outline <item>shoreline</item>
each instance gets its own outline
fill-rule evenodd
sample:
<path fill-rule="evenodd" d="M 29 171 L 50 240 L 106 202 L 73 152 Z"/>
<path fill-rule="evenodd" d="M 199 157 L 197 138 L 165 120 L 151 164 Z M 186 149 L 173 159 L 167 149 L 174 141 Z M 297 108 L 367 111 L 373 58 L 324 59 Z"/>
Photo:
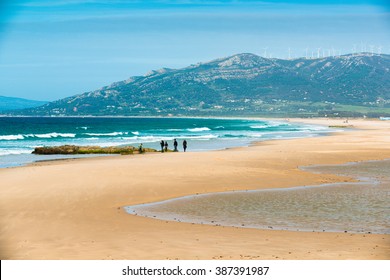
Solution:
<path fill-rule="evenodd" d="M 324 131 L 320 131 L 317 132 L 314 130 L 312 135 L 292 136 L 284 138 L 254 139 L 247 138 L 246 143 L 236 143 L 232 146 L 230 145 L 218 147 L 214 147 L 191 151 L 194 152 L 198 152 L 221 151 L 239 148 L 242 148 L 254 146 L 265 141 L 281 140 L 296 139 L 317 137 L 321 137 L 340 132 L 346 129 L 351 129 L 351 127 L 331 127 L 324 125 L 320 125 L 323 127 Z M 56 154 L 50 155 L 37 155 L 44 157 L 57 157 L 59 158 L 45 159 L 32 159 L 28 161 L 23 161 L 16 164 L 0 166 L 0 169 L 7 168 L 13 168 L 32 165 L 42 162 L 48 162 L 60 160 L 71 160 L 89 158 L 94 158 L 100 156 L 111 156 L 108 154 L 102 154 L 98 155 L 94 154 L 83 154 L 83 156 L 76 154 L 75 155 L 69 154 L 66 155 Z M 314 123 L 305 122 L 300 119 L 290 121 L 290 119 L 265 118 L 235 117 L 214 117 L 211 119 L 220 119 L 225 120 L 229 119 L 234 120 L 247 120 L 271 122 L 281 122 L 287 124 L 295 124 L 300 126 L 311 125 L 317 125 Z M 208 117 L 167 117 L 168 118 L 191 119 L 208 119 Z M 13 157 L 18 156 L 30 156 L 34 153 L 24 153 L 22 154 L 16 154 L 2 155 L 5 156 L 9 156 Z M 165 117 L 154 117 L 153 116 L 144 118 L 165 118 Z M 143 118 L 143 117 L 134 116 L 129 118 Z M 148 144 L 154 144 L 152 143 L 148 143 L 144 146 L 148 148 Z M 64 119 L 69 117 L 60 117 Z M 331 131 L 325 131 L 327 128 Z M 68 145 L 66 142 L 62 145 Z M 227 139 L 220 138 L 226 141 Z M 111 118 L 107 116 L 106 118 Z"/>
<path fill-rule="evenodd" d="M 0 224 L 3 229 L 0 233 L 1 259 L 8 259 L 390 259 L 390 236 L 381 234 L 317 233 L 234 228 L 161 221 L 129 215 L 123 210 L 123 206 L 150 202 L 193 194 L 238 190 L 283 188 L 348 181 L 352 178 L 326 174 L 315 174 L 300 170 L 299 166 L 322 164 L 340 164 L 348 162 L 390 158 L 390 122 L 363 120 L 349 120 L 358 130 L 349 130 L 322 137 L 264 141 L 253 146 L 198 153 L 171 153 L 164 156 L 153 154 L 133 156 L 90 158 L 79 160 L 44 163 L 0 170 L 0 203 L 1 213 Z M 318 124 L 333 124 L 342 120 L 309 120 Z"/>

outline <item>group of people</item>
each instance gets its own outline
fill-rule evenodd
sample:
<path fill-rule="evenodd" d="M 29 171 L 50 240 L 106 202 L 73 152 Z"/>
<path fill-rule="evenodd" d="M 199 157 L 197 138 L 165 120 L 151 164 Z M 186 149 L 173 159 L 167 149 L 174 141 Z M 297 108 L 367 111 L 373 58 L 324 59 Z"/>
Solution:
<path fill-rule="evenodd" d="M 161 140 L 160 143 L 161 148 L 161 152 L 167 152 L 168 150 L 168 146 L 169 146 L 167 141 L 165 141 Z M 175 138 L 173 144 L 174 148 L 174 152 L 178 152 L 178 143 L 176 139 Z M 187 141 L 185 140 L 183 140 L 183 144 L 182 142 L 184 152 L 186 152 L 187 146 Z M 143 145 L 142 143 L 141 143 L 138 148 L 139 153 L 143 153 L 144 152 Z"/>
<path fill-rule="evenodd" d="M 167 141 L 165 141 L 161 140 L 160 143 L 161 148 L 161 152 L 167 152 L 168 150 L 168 146 L 169 146 Z M 176 139 L 175 138 L 173 143 L 174 151 L 174 152 L 178 152 L 178 143 Z M 186 152 L 187 146 L 187 141 L 185 140 L 183 140 L 183 144 L 182 142 L 184 152 Z"/>

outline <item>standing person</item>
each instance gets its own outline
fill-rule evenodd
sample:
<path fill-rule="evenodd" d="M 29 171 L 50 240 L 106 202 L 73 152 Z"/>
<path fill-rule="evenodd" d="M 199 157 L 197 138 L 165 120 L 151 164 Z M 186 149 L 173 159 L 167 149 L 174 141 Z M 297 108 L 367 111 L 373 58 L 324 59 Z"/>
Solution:
<path fill-rule="evenodd" d="M 162 140 L 160 142 L 161 150 L 162 154 L 164 151 L 164 141 Z"/>
<path fill-rule="evenodd" d="M 168 148 L 168 143 L 166 140 L 164 145 L 165 147 L 165 152 L 167 152 Z"/>
<path fill-rule="evenodd" d="M 174 151 L 176 152 L 179 150 L 177 149 L 178 143 L 176 139 L 174 139 L 174 144 L 173 142 L 174 147 Z"/>
<path fill-rule="evenodd" d="M 141 143 L 139 146 L 138 150 L 140 154 L 144 152 L 143 148 L 143 144 Z"/>
<path fill-rule="evenodd" d="M 187 146 L 187 142 L 185 139 L 183 142 L 183 146 L 184 152 L 186 152 Z"/>

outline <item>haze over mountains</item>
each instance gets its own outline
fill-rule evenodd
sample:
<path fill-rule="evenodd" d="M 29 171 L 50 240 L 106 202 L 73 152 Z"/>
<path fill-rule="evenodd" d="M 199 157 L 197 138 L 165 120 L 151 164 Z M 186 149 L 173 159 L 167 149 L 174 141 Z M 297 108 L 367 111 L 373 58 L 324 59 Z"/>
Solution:
<path fill-rule="evenodd" d="M 0 112 L 2 112 L 12 110 L 22 109 L 36 107 L 40 106 L 48 102 L 44 101 L 41 101 L 31 100 L 20 98 L 1 96 L 0 97 Z"/>
<path fill-rule="evenodd" d="M 204 115 L 225 116 L 251 115 L 266 116 L 326 116 L 334 115 L 345 116 L 385 116 L 390 115 L 390 55 L 384 55 L 364 53 L 320 58 L 302 58 L 287 60 L 261 57 L 250 53 L 244 53 L 203 63 L 199 63 L 182 69 L 163 69 L 152 71 L 143 76 L 135 76 L 99 89 L 45 104 L 39 107 L 16 111 L 12 114 L 48 116 L 79 116 L 83 115 L 106 116 L 112 115 L 141 116 L 200 116 Z"/>

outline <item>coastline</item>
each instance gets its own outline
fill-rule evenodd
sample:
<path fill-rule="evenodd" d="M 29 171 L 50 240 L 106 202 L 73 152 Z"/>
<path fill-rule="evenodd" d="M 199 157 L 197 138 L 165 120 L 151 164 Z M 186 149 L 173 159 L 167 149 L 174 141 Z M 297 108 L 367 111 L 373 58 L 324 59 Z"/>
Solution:
<path fill-rule="evenodd" d="M 150 154 L 134 156 L 108 157 L 38 163 L 26 166 L 0 170 L 0 192 L 1 224 L 0 242 L 2 259 L 390 259 L 390 235 L 315 232 L 300 232 L 233 228 L 162 221 L 129 215 L 123 210 L 124 206 L 150 202 L 199 193 L 205 193 L 235 190 L 281 188 L 348 181 L 353 179 L 329 174 L 316 174 L 303 171 L 298 167 L 319 164 L 339 164 L 356 161 L 390 159 L 390 122 L 363 120 L 350 120 L 349 124 L 358 129 L 334 133 L 328 136 L 259 142 L 249 147 L 242 147 L 225 150 L 191 153 Z M 340 125 L 341 119 L 290 119 L 291 122 L 306 122 L 325 125 Z"/>
<path fill-rule="evenodd" d="M 0 136 L 1 143 L 0 152 L 0 168 L 28 165 L 37 161 L 61 158 L 76 158 L 81 156 L 76 154 L 59 155 L 33 155 L 34 147 L 47 146 L 75 145 L 82 146 L 99 146 L 103 148 L 109 146 L 121 146 L 130 145 L 137 146 L 141 143 L 150 148 L 160 150 L 160 140 L 186 139 L 190 141 L 191 151 L 201 151 L 224 150 L 229 148 L 246 147 L 257 141 L 265 141 L 273 139 L 288 139 L 323 136 L 339 129 L 301 123 L 297 124 L 290 124 L 285 120 L 269 120 L 249 118 L 155 118 L 148 123 L 148 118 L 140 118 L 142 125 L 135 125 L 131 122 L 129 123 L 122 118 L 118 121 L 112 119 L 106 123 L 112 128 L 107 131 L 102 122 L 102 118 L 91 119 L 86 122 L 83 118 L 77 118 L 72 122 L 73 128 L 68 128 L 70 118 L 64 118 L 57 126 L 55 122 L 43 122 L 47 128 L 42 132 L 36 133 L 43 118 L 36 118 L 40 121 L 32 120 L 25 123 L 14 120 L 18 119 L 13 117 L 11 123 L 17 126 L 30 125 L 32 129 L 16 132 L 8 129 L 8 135 Z M 82 156 L 92 157 L 96 154 L 83 154 Z M 171 127 L 162 132 L 161 127 Z M 7 132 L 7 123 L 3 121 L 2 125 L 5 125 Z"/>

